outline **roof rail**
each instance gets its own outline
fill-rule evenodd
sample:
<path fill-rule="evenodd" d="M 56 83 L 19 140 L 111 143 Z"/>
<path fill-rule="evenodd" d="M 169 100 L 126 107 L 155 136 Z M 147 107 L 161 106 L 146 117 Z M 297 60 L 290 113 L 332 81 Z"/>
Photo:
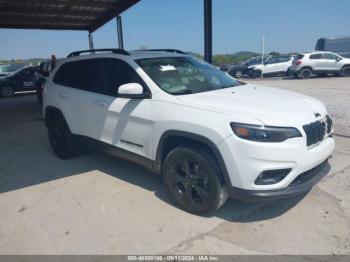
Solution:
<path fill-rule="evenodd" d="M 148 49 L 144 50 L 139 50 L 142 51 L 161 51 L 174 53 L 183 54 L 188 54 L 185 52 L 180 50 L 174 49 Z"/>
<path fill-rule="evenodd" d="M 94 54 L 98 52 L 110 52 L 114 54 L 131 55 L 128 52 L 122 49 L 93 49 L 89 50 L 85 50 L 77 51 L 70 53 L 66 58 L 79 56 L 84 53 L 89 53 Z"/>

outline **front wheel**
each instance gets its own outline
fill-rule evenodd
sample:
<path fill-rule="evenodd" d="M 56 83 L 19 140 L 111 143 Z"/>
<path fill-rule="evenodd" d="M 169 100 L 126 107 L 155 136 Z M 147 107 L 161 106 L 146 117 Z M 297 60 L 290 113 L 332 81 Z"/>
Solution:
<path fill-rule="evenodd" d="M 341 76 L 345 77 L 349 77 L 350 75 L 350 66 L 345 66 L 341 71 Z"/>
<path fill-rule="evenodd" d="M 13 97 L 14 95 L 14 89 L 10 86 L 2 86 L 0 90 L 1 96 L 9 98 L 9 97 Z"/>
<path fill-rule="evenodd" d="M 165 159 L 162 171 L 164 183 L 167 189 L 177 206 L 186 211 L 191 213 L 200 214 L 213 212 L 218 209 L 224 204 L 228 197 L 228 193 L 223 180 L 218 169 L 211 156 L 206 150 L 199 148 L 195 150 L 188 147 L 181 146 L 172 150 Z"/>

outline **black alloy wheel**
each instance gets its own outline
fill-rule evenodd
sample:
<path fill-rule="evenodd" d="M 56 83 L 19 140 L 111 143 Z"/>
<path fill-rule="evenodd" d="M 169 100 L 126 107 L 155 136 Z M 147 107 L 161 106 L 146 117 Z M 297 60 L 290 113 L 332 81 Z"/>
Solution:
<path fill-rule="evenodd" d="M 177 205 L 181 208 L 189 212 L 198 214 L 212 212 L 218 209 L 227 200 L 227 194 L 225 186 L 216 167 L 208 157 L 206 153 L 188 148 L 183 147 L 179 147 L 170 152 L 164 163 L 163 176 L 166 187 Z"/>

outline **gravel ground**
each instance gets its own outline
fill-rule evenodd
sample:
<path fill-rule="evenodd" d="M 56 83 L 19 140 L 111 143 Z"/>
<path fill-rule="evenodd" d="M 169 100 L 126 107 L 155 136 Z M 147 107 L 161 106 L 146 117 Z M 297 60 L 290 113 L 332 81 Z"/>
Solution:
<path fill-rule="evenodd" d="M 58 160 L 53 154 L 48 143 L 47 134 L 35 96 L 19 96 L 13 99 L 0 99 L 0 254 L 269 254 L 329 254 L 350 254 L 350 153 L 349 124 L 350 78 L 334 78 L 305 80 L 286 80 L 277 78 L 275 79 L 247 81 L 253 83 L 277 87 L 307 94 L 320 99 L 326 104 L 335 121 L 337 147 L 331 160 L 332 172 L 306 195 L 290 199 L 264 203 L 246 203 L 230 200 L 214 215 L 207 217 L 194 216 L 175 208 L 165 192 L 160 177 L 149 172 L 140 167 L 107 155 L 92 153 L 67 161 Z"/>

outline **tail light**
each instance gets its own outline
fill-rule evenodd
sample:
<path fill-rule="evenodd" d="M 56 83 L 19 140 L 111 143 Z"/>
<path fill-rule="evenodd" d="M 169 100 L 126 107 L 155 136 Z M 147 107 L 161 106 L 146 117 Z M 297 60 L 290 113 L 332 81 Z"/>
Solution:
<path fill-rule="evenodd" d="M 295 64 L 298 65 L 302 64 L 302 61 L 301 60 L 297 60 Z"/>

